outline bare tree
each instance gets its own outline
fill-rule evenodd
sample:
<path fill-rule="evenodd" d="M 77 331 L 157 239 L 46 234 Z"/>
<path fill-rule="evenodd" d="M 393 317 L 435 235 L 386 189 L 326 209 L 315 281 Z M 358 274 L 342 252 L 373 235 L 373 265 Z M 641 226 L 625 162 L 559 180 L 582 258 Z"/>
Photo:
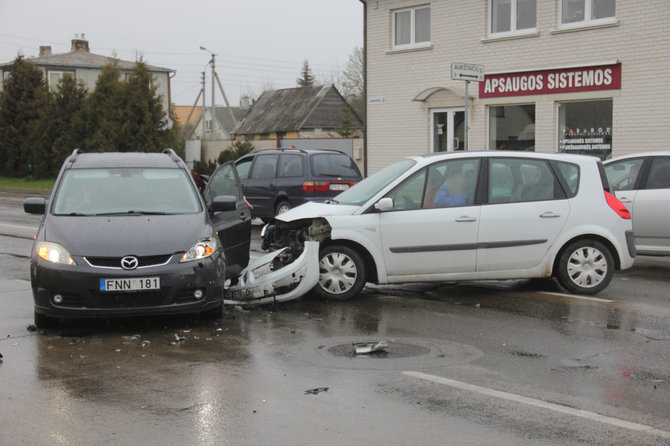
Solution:
<path fill-rule="evenodd" d="M 349 57 L 346 67 L 341 76 L 341 81 L 338 86 L 340 91 L 361 119 L 364 119 L 363 113 L 364 111 L 364 75 L 363 52 L 360 47 L 355 47 Z"/>

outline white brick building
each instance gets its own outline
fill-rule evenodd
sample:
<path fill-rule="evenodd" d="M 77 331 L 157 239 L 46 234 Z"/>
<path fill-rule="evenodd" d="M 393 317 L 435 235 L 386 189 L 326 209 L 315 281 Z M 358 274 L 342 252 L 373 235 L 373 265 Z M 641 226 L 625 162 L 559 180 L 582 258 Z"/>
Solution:
<path fill-rule="evenodd" d="M 665 149 L 670 133 L 670 2 L 665 0 L 362 0 L 365 4 L 367 79 L 367 172 L 372 173 L 391 162 L 406 155 L 463 148 L 464 81 L 451 80 L 451 62 L 462 62 L 484 65 L 486 75 L 484 84 L 469 83 L 469 150 L 502 148 L 543 152 L 573 151 L 607 157 L 642 151 Z"/>

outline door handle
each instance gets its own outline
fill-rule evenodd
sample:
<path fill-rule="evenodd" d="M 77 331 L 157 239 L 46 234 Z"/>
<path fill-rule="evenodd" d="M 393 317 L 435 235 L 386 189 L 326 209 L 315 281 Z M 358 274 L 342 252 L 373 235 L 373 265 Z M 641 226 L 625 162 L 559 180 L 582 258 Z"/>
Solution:
<path fill-rule="evenodd" d="M 631 203 L 632 201 L 632 199 L 627 198 L 629 197 L 622 196 L 618 199 L 623 203 Z"/>
<path fill-rule="evenodd" d="M 456 222 L 473 222 L 477 220 L 475 217 L 466 216 L 462 216 L 455 219 Z"/>
<path fill-rule="evenodd" d="M 559 218 L 560 216 L 560 214 L 554 213 L 550 211 L 544 213 L 539 216 L 541 218 Z"/>

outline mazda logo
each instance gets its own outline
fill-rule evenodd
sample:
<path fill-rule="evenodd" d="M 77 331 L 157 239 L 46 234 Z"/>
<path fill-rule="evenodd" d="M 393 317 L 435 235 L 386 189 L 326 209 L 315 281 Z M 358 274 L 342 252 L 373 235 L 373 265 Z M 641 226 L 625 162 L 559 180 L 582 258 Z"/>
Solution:
<path fill-rule="evenodd" d="M 126 256 L 121 259 L 121 267 L 126 270 L 133 270 L 137 268 L 139 263 L 137 258 L 133 256 Z"/>

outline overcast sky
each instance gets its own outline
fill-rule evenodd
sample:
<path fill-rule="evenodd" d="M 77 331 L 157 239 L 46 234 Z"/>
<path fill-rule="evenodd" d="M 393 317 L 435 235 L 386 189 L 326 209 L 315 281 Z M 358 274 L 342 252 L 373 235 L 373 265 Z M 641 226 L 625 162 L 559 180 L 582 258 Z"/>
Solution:
<path fill-rule="evenodd" d="M 192 105 L 200 88 L 200 75 L 210 59 L 209 54 L 198 49 L 203 46 L 218 54 L 216 61 L 217 71 L 232 105 L 238 105 L 239 96 L 250 88 L 260 92 L 265 84 L 276 88 L 295 87 L 303 60 L 307 59 L 319 79 L 333 80 L 344 68 L 349 55 L 354 47 L 363 45 L 363 15 L 361 2 L 357 0 L 199 0 L 181 1 L 113 0 L 0 0 L 0 62 L 11 62 L 19 52 L 27 57 L 39 55 L 39 45 L 51 45 L 53 53 L 70 52 L 70 40 L 78 33 L 84 33 L 93 53 L 134 61 L 137 53 L 142 55 L 147 63 L 176 70 L 176 75 L 172 80 L 172 101 L 178 105 Z M 207 66 L 207 104 L 211 98 L 209 70 Z M 221 96 L 217 93 L 217 104 L 223 103 Z"/>

